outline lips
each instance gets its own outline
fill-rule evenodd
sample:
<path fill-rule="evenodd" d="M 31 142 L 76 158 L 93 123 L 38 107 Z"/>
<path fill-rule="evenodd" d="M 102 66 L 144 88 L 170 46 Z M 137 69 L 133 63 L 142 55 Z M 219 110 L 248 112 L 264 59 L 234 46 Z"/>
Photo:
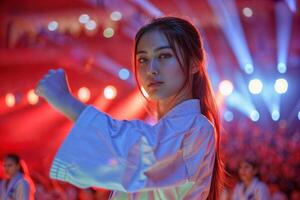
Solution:
<path fill-rule="evenodd" d="M 154 81 L 150 82 L 147 86 L 150 87 L 148 88 L 155 87 L 159 86 L 164 83 L 160 81 Z"/>

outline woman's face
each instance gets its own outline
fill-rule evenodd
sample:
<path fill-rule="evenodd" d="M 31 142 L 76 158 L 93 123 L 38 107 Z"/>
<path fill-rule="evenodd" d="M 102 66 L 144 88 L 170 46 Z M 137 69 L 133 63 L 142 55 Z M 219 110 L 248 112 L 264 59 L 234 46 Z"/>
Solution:
<path fill-rule="evenodd" d="M 185 82 L 185 76 L 175 55 L 175 54 L 171 48 L 167 39 L 164 34 L 158 31 L 151 31 L 144 34 L 139 41 L 137 46 L 136 63 L 138 80 L 142 86 L 148 94 L 152 100 L 168 100 L 177 95 L 182 88 Z M 183 98 L 191 94 L 191 88 L 190 91 L 186 92 L 183 96 Z"/>
<path fill-rule="evenodd" d="M 254 168 L 250 163 L 246 162 L 242 162 L 239 168 L 239 175 L 242 181 L 245 182 L 250 182 L 257 173 L 257 169 Z"/>
<path fill-rule="evenodd" d="M 7 178 L 10 178 L 14 176 L 19 170 L 20 172 L 20 165 L 16 163 L 13 159 L 8 158 L 7 157 L 4 161 L 3 165 L 5 174 L 9 177 Z"/>

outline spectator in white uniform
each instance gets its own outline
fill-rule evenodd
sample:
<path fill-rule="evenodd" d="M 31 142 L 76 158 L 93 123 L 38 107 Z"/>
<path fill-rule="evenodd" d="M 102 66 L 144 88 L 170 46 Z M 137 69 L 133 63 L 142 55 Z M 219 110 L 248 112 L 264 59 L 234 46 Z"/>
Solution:
<path fill-rule="evenodd" d="M 15 154 L 9 154 L 5 156 L 3 164 L 5 174 L 8 178 L 4 180 L 1 183 L 0 188 L 1 186 L 0 193 L 0 200 L 34 200 L 35 187 L 30 177 L 29 176 L 28 170 L 23 160 L 21 160 L 19 156 Z"/>
<path fill-rule="evenodd" d="M 239 177 L 241 181 L 234 188 L 232 200 L 269 200 L 271 199 L 269 190 L 267 186 L 264 182 L 260 181 L 258 177 L 257 178 L 258 172 L 258 166 L 256 162 L 252 159 L 246 159 L 240 164 L 239 171 Z"/>
<path fill-rule="evenodd" d="M 117 120 L 91 106 L 86 106 L 71 95 L 64 70 L 50 70 L 46 76 L 40 81 L 35 92 L 76 123 L 60 148 L 52 164 L 50 176 L 55 179 L 66 181 L 79 187 L 85 188 L 95 186 L 115 191 L 111 197 L 113 199 L 203 199 L 214 200 L 218 198 L 222 175 L 222 167 L 219 155 L 219 124 L 218 113 L 204 61 L 204 52 L 200 36 L 196 28 L 188 21 L 180 18 L 170 17 L 162 17 L 155 20 L 141 28 L 135 37 L 134 54 L 134 62 L 136 79 L 140 90 L 144 88 L 149 96 L 148 101 L 156 106 L 158 121 L 153 127 L 139 120 Z"/>

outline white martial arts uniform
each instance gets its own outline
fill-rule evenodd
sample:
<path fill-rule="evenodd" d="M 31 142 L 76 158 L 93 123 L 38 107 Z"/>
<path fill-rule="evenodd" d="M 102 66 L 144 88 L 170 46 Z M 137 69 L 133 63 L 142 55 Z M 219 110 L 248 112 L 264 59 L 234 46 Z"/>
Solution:
<path fill-rule="evenodd" d="M 256 178 L 254 178 L 251 183 L 247 188 L 248 189 L 244 190 L 245 189 L 243 184 L 242 183 L 238 183 L 234 188 L 232 200 L 270 200 L 270 194 L 267 185 L 260 181 Z"/>
<path fill-rule="evenodd" d="M 82 188 L 94 186 L 104 188 L 115 191 L 111 199 L 190 199 L 205 200 L 209 192 L 215 156 L 215 141 L 214 128 L 200 112 L 200 103 L 198 99 L 192 99 L 180 103 L 159 120 L 156 125 L 151 126 L 139 120 L 127 121 L 115 120 L 91 106 L 89 106 L 82 112 L 68 136 L 60 148 L 52 164 L 50 174 L 52 178 L 68 182 Z"/>
<path fill-rule="evenodd" d="M 3 180 L 1 183 L 0 188 L 1 186 L 0 193 L 0 200 L 33 200 L 33 194 L 30 189 L 30 186 L 27 180 L 25 179 L 23 174 L 19 172 L 13 177 L 12 177 L 7 186 L 7 180 Z"/>

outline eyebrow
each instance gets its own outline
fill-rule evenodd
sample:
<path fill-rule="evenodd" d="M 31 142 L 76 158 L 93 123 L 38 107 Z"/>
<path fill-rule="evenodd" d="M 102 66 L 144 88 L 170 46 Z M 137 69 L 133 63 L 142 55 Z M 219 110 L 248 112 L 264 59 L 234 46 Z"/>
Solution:
<path fill-rule="evenodd" d="M 153 50 L 156 51 L 154 52 L 159 51 L 163 49 L 173 49 L 169 46 L 163 46 L 159 47 Z M 136 54 L 147 53 L 146 51 L 142 50 L 141 50 L 136 53 Z"/>

